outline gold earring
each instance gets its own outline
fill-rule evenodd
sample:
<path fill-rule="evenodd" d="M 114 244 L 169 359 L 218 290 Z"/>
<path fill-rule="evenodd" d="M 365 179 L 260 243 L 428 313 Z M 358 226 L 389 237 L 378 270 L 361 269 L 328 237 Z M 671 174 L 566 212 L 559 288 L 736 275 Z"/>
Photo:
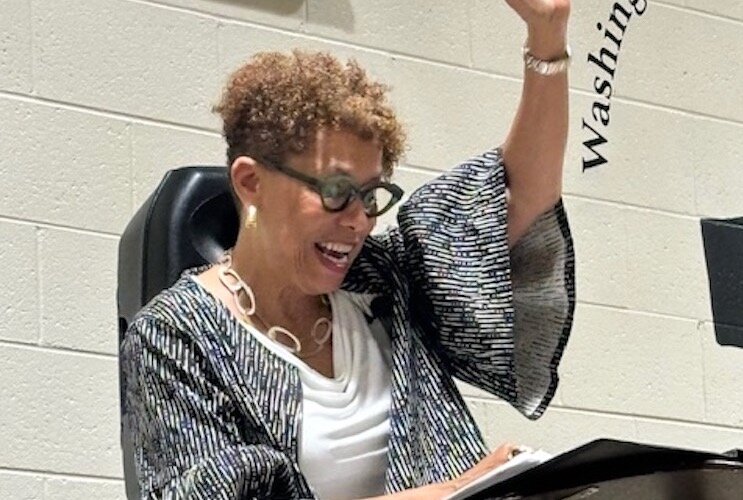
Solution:
<path fill-rule="evenodd" d="M 257 211 L 256 207 L 252 205 L 247 205 L 247 212 L 245 220 L 244 225 L 246 229 L 251 229 L 257 227 Z"/>

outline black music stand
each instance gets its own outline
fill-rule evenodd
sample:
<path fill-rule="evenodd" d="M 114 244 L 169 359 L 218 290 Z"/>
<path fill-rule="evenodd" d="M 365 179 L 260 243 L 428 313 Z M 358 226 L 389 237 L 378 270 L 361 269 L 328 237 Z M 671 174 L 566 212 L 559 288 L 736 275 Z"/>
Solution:
<path fill-rule="evenodd" d="M 601 500 L 616 499 L 649 500 L 740 500 L 743 496 L 743 464 L 738 450 L 724 454 L 719 454 L 649 445 L 606 439 L 599 439 L 556 457 L 542 464 L 476 494 L 469 496 L 466 500 L 505 499 L 555 500 L 560 499 L 582 499 Z"/>
<path fill-rule="evenodd" d="M 710 294 L 717 342 L 721 345 L 743 347 L 743 217 L 730 219 L 702 219 L 701 223 L 710 287 Z"/>

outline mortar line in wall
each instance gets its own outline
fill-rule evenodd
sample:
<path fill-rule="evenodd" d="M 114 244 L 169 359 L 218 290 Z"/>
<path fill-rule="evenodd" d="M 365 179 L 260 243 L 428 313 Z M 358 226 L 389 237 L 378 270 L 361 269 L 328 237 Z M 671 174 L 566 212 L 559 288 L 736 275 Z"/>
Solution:
<path fill-rule="evenodd" d="M 642 212 L 652 213 L 658 215 L 671 216 L 691 220 L 698 220 L 705 215 L 701 215 L 684 213 L 668 209 L 662 209 L 624 202 L 620 202 L 608 199 L 578 194 L 565 191 L 563 197 L 568 199 L 572 198 L 583 201 L 590 201 L 605 205 L 613 206 L 619 208 L 627 208 Z"/>
<path fill-rule="evenodd" d="M 305 0 L 303 4 L 304 6 L 304 18 L 302 23 L 301 24 L 300 28 L 300 32 L 305 33 L 309 24 L 309 4 L 311 0 Z"/>
<path fill-rule="evenodd" d="M 594 416 L 607 416 L 629 420 L 637 420 L 655 423 L 664 423 L 685 424 L 721 430 L 730 430 L 743 432 L 743 428 L 729 424 L 712 423 L 671 417 L 617 412 L 564 405 L 552 404 L 548 409 L 558 409 L 563 410 L 567 413 L 582 414 L 590 414 Z M 464 396 L 467 401 L 479 403 L 494 403 L 499 406 L 510 407 L 509 404 L 498 399 L 480 396 Z"/>
<path fill-rule="evenodd" d="M 743 427 L 739 427 L 734 425 L 717 423 L 703 422 L 675 417 L 662 416 L 642 414 L 641 413 L 635 414 L 619 412 L 590 410 L 566 405 L 559 408 L 572 412 L 581 413 L 588 412 L 625 418 L 637 419 L 639 424 L 640 420 L 651 423 L 669 423 L 689 425 L 722 430 L 731 430 L 743 432 Z"/>
<path fill-rule="evenodd" d="M 220 20 L 232 21 L 250 26 L 266 28 L 289 33 L 298 33 L 287 28 L 283 28 L 270 24 L 253 21 L 249 21 L 243 18 L 218 14 L 196 8 L 183 7 L 172 5 L 162 3 L 156 0 L 125 0 L 133 3 L 142 4 L 182 13 L 195 14 L 202 17 Z M 737 24 L 743 24 L 742 20 L 720 14 L 712 13 L 686 6 L 681 6 L 658 0 L 652 0 L 652 3 L 666 7 L 675 10 L 693 13 L 702 17 L 706 17 L 711 19 L 727 21 Z M 300 33 L 308 33 L 303 30 L 301 25 L 309 22 L 309 0 L 304 1 L 304 16 L 300 25 Z M 348 44 L 348 46 L 362 48 L 375 49 L 374 47 L 357 44 Z M 336 40 L 336 39 L 320 37 L 313 37 L 322 40 Z M 419 58 L 426 61 L 426 57 L 411 55 L 412 58 Z M 389 51 L 390 56 L 397 53 Z M 440 62 L 435 60 L 431 60 L 431 62 Z M 472 18 L 468 16 L 468 22 Z M 398 53 L 398 55 L 404 55 L 404 53 Z"/>
<path fill-rule="evenodd" d="M 424 56 L 395 51 L 367 45 L 349 42 L 341 39 L 315 34 L 305 31 L 297 31 L 287 28 L 229 16 L 221 16 L 217 14 L 204 12 L 199 10 L 162 4 L 154 0 L 124 0 L 129 2 L 182 12 L 220 19 L 226 22 L 252 28 L 261 29 L 284 35 L 293 36 L 340 47 L 360 50 L 372 54 L 419 63 L 425 63 L 439 67 L 468 71 L 481 76 L 497 77 L 511 81 L 520 82 L 524 79 L 520 76 L 516 76 L 504 73 L 491 72 L 477 69 L 460 63 L 441 61 Z M 592 92 L 583 91 L 587 95 L 596 95 Z"/>
<path fill-rule="evenodd" d="M 489 72 L 473 68 L 466 65 L 442 61 L 418 55 L 384 49 L 368 45 L 351 43 L 344 40 L 310 33 L 305 30 L 295 31 L 291 29 L 230 16 L 224 16 L 191 8 L 179 7 L 163 4 L 153 0 L 124 0 L 129 2 L 186 13 L 192 13 L 200 16 L 209 17 L 231 23 L 253 28 L 262 29 L 280 34 L 302 38 L 331 45 L 337 45 L 344 48 L 356 49 L 376 55 L 380 55 L 398 59 L 407 60 L 411 62 L 426 63 L 436 66 L 448 68 L 465 70 L 485 76 L 495 76 L 514 81 L 522 81 L 522 78 L 503 73 Z M 594 93 L 585 91 L 586 95 L 594 95 Z"/>
<path fill-rule="evenodd" d="M 727 21 L 736 24 L 743 24 L 743 20 L 717 13 L 712 13 L 691 7 L 674 4 L 658 0 L 652 0 L 652 4 L 660 5 L 675 10 L 692 13 L 701 17 L 706 17 L 711 19 Z"/>
<path fill-rule="evenodd" d="M 119 120 L 125 120 L 133 123 L 194 133 L 200 133 L 215 137 L 221 137 L 221 133 L 218 128 L 211 128 L 203 126 L 181 123 L 118 111 L 109 110 L 79 103 L 74 103 L 36 95 L 32 95 L 0 89 L 0 97 L 23 102 L 52 106 L 75 112 L 85 112 L 95 116 Z M 636 98 L 615 96 L 614 101 L 654 110 L 673 113 L 690 118 L 699 118 L 726 125 L 743 126 L 743 121 L 728 118 L 724 118 L 708 114 L 645 101 Z M 454 68 L 473 73 L 477 75 L 499 78 L 509 81 L 522 82 L 520 78 L 491 73 L 464 66 L 451 66 Z M 576 87 L 570 87 L 570 94 L 586 97 L 595 97 L 595 93 Z M 389 56 L 404 58 L 393 53 L 383 53 Z M 339 43 L 338 45 L 356 48 L 361 47 Z"/>
<path fill-rule="evenodd" d="M 3 215 L 0 215 L 0 222 L 5 222 L 25 225 L 29 225 L 44 229 L 53 229 L 66 231 L 84 235 L 105 237 L 113 239 L 116 239 L 120 237 L 119 233 L 104 231 L 86 229 L 68 225 L 55 223 L 51 223 L 33 219 Z"/>
<path fill-rule="evenodd" d="M 721 117 L 698 111 L 692 111 L 665 104 L 659 104 L 632 97 L 624 97 L 620 95 L 613 95 L 612 101 L 635 105 L 639 107 L 673 113 L 686 117 L 695 118 L 699 118 L 726 125 L 743 126 L 743 120 Z M 586 94 L 595 97 L 595 93 L 586 92 Z"/>
<path fill-rule="evenodd" d="M 33 351 L 39 351 L 47 353 L 64 354 L 69 354 L 84 357 L 111 360 L 117 360 L 118 354 L 105 353 L 82 349 L 78 349 L 65 346 L 39 345 L 21 341 L 4 339 L 0 339 L 0 347 L 7 347 L 20 348 Z M 112 318 L 112 326 L 114 326 L 115 318 Z"/>
<path fill-rule="evenodd" d="M 287 28 L 229 16 L 222 16 L 214 13 L 210 13 L 191 8 L 173 6 L 160 3 L 155 0 L 124 0 L 129 2 L 186 13 L 191 13 L 201 16 L 219 19 L 231 23 L 253 28 L 262 29 L 276 33 L 304 38 L 309 40 L 352 49 L 360 49 L 372 54 L 392 57 L 398 59 L 421 63 L 428 63 L 434 66 L 463 70 L 486 76 L 496 76 L 515 81 L 522 81 L 522 78 L 507 74 L 493 73 L 469 67 L 461 63 L 449 62 L 433 59 L 424 56 L 395 51 L 362 44 L 352 43 L 341 39 L 315 34 L 305 31 L 297 31 Z M 596 94 L 586 91 L 587 96 Z"/>
<path fill-rule="evenodd" d="M 698 334 L 697 336 L 700 344 L 700 348 L 702 369 L 702 388 L 703 406 L 704 416 L 705 420 L 709 418 L 709 413 L 707 389 L 707 376 L 706 353 L 707 348 L 706 343 L 701 331 L 697 329 Z"/>
<path fill-rule="evenodd" d="M 30 59 L 31 86 L 30 91 L 31 95 L 35 93 L 36 85 L 35 74 L 36 76 L 36 59 L 34 39 L 35 33 L 35 26 L 33 12 L 33 0 L 27 0 L 28 10 L 29 33 L 30 35 L 29 39 Z"/>
<path fill-rule="evenodd" d="M 186 125 L 170 121 L 151 118 L 144 116 L 117 111 L 113 111 L 77 103 L 73 103 L 58 100 L 36 95 L 29 95 L 18 92 L 4 90 L 0 90 L 0 98 L 5 98 L 11 100 L 35 104 L 47 105 L 71 111 L 80 112 L 85 112 L 92 115 L 124 121 L 128 121 L 132 123 L 154 126 L 188 132 L 195 132 L 207 135 L 221 137 L 220 132 L 216 129 L 209 128 L 195 125 Z"/>
<path fill-rule="evenodd" d="M 125 0 L 130 2 L 201 15 L 223 20 L 232 23 L 275 32 L 286 35 L 295 36 L 342 47 L 362 50 L 373 54 L 387 56 L 419 63 L 427 63 L 434 66 L 467 71 L 480 76 L 495 77 L 520 83 L 524 77 L 497 72 L 481 70 L 465 64 L 443 61 L 429 58 L 424 56 L 394 51 L 361 44 L 350 43 L 340 39 L 312 34 L 305 31 L 300 32 L 285 28 L 232 17 L 219 15 L 186 8 L 166 5 L 150 0 Z M 724 118 L 704 113 L 686 110 L 668 105 L 657 104 L 630 97 L 622 97 L 618 95 L 611 98 L 617 102 L 621 102 L 642 105 L 655 109 L 673 111 L 687 116 L 704 118 L 737 125 L 743 125 L 743 120 Z M 570 87 L 571 92 L 585 96 L 595 97 L 595 92 L 575 87 Z"/>
<path fill-rule="evenodd" d="M 473 2 L 466 2 L 467 16 L 467 28 L 468 30 L 467 34 L 468 48 L 468 60 L 467 64 L 470 68 L 474 67 L 474 59 L 473 36 L 474 32 L 472 20 L 472 12 Z"/>
<path fill-rule="evenodd" d="M 136 199 L 135 193 L 136 189 L 135 182 L 134 153 L 134 135 L 132 123 L 127 123 L 126 128 L 129 141 L 129 160 L 128 164 L 129 168 L 130 192 L 130 205 L 129 210 L 130 218 L 134 215 Z"/>
<path fill-rule="evenodd" d="M 195 15 L 206 19 L 218 21 L 228 21 L 245 22 L 258 27 L 272 28 L 276 28 L 276 26 L 256 21 L 246 21 L 242 18 L 200 9 L 195 7 L 185 7 L 163 3 L 157 0 L 123 0 L 130 3 L 148 6 L 179 13 Z"/>
<path fill-rule="evenodd" d="M 36 319 L 37 323 L 37 342 L 39 345 L 43 343 L 43 329 L 44 303 L 42 290 L 43 284 L 42 271 L 43 273 L 41 250 L 41 242 L 43 231 L 43 229 L 37 225 L 34 225 L 35 231 L 36 274 L 37 298 L 38 308 L 37 312 L 38 316 Z"/>
<path fill-rule="evenodd" d="M 452 62 L 446 62 L 418 55 L 384 49 L 368 45 L 351 43 L 337 38 L 312 34 L 306 31 L 296 31 L 289 28 L 276 26 L 229 16 L 223 16 L 194 9 L 163 4 L 152 0 L 124 0 L 128 2 L 185 13 L 189 13 L 247 27 L 261 29 L 275 33 L 303 38 L 313 41 L 353 49 L 358 49 L 372 54 L 379 55 L 421 63 L 426 63 L 436 66 L 469 71 L 486 76 L 495 76 L 514 81 L 522 81 L 522 78 L 507 74 L 495 73 L 471 68 L 465 65 Z M 586 91 L 586 94 L 595 95 Z"/>
<path fill-rule="evenodd" d="M 695 213 L 699 213 L 700 211 L 699 197 L 700 193 L 698 192 L 699 188 L 698 175 L 699 174 L 698 169 L 695 168 L 692 173 L 691 180 L 692 187 L 692 191 L 691 195 L 693 209 Z"/>
<path fill-rule="evenodd" d="M 9 467 L 5 466 L 0 466 L 0 473 L 9 473 L 27 476 L 41 477 L 47 479 L 56 479 L 60 478 L 67 479 L 84 479 L 92 482 L 107 483 L 119 483 L 123 481 L 123 478 L 112 476 L 106 476 L 88 475 L 76 473 L 67 473 L 33 469 Z"/>
<path fill-rule="evenodd" d="M 419 63 L 427 63 L 435 66 L 466 71 L 482 76 L 495 77 L 510 81 L 521 82 L 523 78 L 507 74 L 482 70 L 456 63 L 440 61 L 421 56 L 380 49 L 375 47 L 351 43 L 338 39 L 319 36 L 278 27 L 225 16 L 220 16 L 191 9 L 166 5 L 146 0 L 127 0 L 125 1 L 193 14 L 275 32 L 354 49 L 360 49 L 373 54 L 387 56 Z M 153 124 L 166 125 L 176 129 L 191 131 L 199 131 L 217 135 L 219 131 L 207 127 L 188 125 L 119 112 L 114 112 L 84 105 L 68 103 L 36 96 L 35 99 L 39 101 L 68 107 L 74 110 L 83 110 L 100 113 L 104 116 L 118 118 L 123 117 L 133 120 L 138 120 L 145 124 Z M 726 124 L 743 125 L 743 121 L 730 118 L 725 118 L 701 112 L 687 110 L 667 105 L 654 103 L 631 97 L 623 97 L 618 95 L 612 98 L 617 102 L 621 102 L 643 106 L 653 109 L 676 112 L 685 116 L 703 118 Z M 572 93 L 585 96 L 596 96 L 593 92 L 575 87 L 570 87 Z M 5 91 L 0 91 L 0 96 L 24 96 L 23 94 Z"/>
<path fill-rule="evenodd" d="M 306 32 L 300 33 L 271 26 L 260 26 L 244 21 L 230 21 L 231 23 L 277 32 L 281 34 L 295 36 L 313 41 L 360 51 L 397 60 L 421 64 L 439 68 L 459 70 L 474 75 L 501 79 L 507 81 L 519 83 L 523 81 L 523 77 L 510 74 L 491 71 L 470 67 L 465 64 L 448 61 L 437 60 L 424 56 L 384 49 L 368 45 L 353 43 L 337 38 L 317 35 Z M 595 96 L 594 92 L 571 87 L 571 90 L 581 90 L 587 95 Z"/>
<path fill-rule="evenodd" d="M 222 51 L 222 30 L 224 25 L 222 21 L 218 21 L 216 29 L 216 48 L 217 68 L 222 69 L 222 58 L 223 60 Z"/>
<path fill-rule="evenodd" d="M 681 320 L 699 323 L 711 323 L 713 319 L 702 319 L 676 315 L 672 314 L 646 310 L 636 309 L 598 302 L 582 300 L 577 300 L 578 305 L 588 306 L 612 310 L 612 311 L 632 313 L 642 314 L 642 315 L 664 319 Z"/>

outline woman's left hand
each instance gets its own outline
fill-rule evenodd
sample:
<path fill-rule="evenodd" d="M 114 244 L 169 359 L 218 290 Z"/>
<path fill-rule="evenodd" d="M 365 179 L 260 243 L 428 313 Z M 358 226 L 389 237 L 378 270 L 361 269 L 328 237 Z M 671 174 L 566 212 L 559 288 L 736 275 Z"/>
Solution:
<path fill-rule="evenodd" d="M 530 28 L 542 26 L 566 26 L 570 11 L 570 0 L 505 0 L 508 4 L 526 23 Z"/>
<path fill-rule="evenodd" d="M 560 57 L 564 54 L 567 36 L 567 27 L 571 4 L 570 0 L 506 0 L 507 4 L 526 22 L 528 29 L 528 45 L 532 54 L 539 58 L 548 60 Z"/>

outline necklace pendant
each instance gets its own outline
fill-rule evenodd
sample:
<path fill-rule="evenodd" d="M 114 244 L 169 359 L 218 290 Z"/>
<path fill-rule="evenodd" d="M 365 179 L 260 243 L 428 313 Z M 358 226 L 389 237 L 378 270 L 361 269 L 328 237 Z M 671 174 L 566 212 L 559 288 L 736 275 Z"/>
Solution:
<path fill-rule="evenodd" d="M 299 354 L 302 350 L 301 343 L 297 337 L 285 328 L 278 326 L 271 326 L 266 334 L 271 340 L 280 344 L 293 354 Z M 278 339 L 280 335 L 290 340 L 293 345 L 288 346 L 283 342 Z"/>
<path fill-rule="evenodd" d="M 326 318 L 322 317 L 317 319 L 314 324 L 311 331 L 311 336 L 314 342 L 320 346 L 324 345 L 330 338 L 332 331 L 332 325 L 331 321 Z M 324 326 L 325 331 L 317 331 Z"/>

